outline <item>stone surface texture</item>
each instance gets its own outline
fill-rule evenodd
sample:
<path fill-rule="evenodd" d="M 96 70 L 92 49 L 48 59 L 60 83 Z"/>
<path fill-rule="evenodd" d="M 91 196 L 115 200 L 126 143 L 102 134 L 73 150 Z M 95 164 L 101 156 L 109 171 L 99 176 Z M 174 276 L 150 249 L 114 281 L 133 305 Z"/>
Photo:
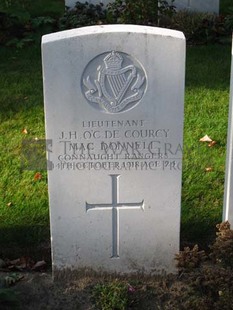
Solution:
<path fill-rule="evenodd" d="M 42 41 L 44 92 L 47 138 L 53 141 L 48 157 L 54 168 L 48 172 L 53 269 L 55 271 L 86 269 L 103 272 L 133 273 L 142 272 L 148 274 L 176 271 L 174 255 L 179 251 L 183 121 L 185 55 L 185 38 L 181 32 L 151 27 L 126 25 L 88 27 L 46 35 Z"/>
<path fill-rule="evenodd" d="M 229 221 L 232 227 L 233 223 L 233 43 L 232 45 L 232 61 L 231 70 L 230 95 L 229 110 L 228 129 L 227 150 L 226 166 L 225 181 L 224 203 L 223 216 L 223 221 Z"/>

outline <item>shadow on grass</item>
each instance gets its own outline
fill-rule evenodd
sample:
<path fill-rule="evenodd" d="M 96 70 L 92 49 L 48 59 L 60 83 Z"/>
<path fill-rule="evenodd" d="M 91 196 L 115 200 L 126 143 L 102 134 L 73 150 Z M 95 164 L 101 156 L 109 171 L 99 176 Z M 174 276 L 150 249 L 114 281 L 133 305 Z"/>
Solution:
<path fill-rule="evenodd" d="M 181 223 L 181 232 L 180 247 L 182 251 L 187 246 L 191 248 L 196 244 L 200 247 L 199 248 L 207 251 L 209 250 L 209 246 L 213 243 L 216 238 L 216 231 L 217 233 L 216 225 L 220 223 L 221 219 L 215 221 L 211 219 L 210 223 L 210 219 L 206 218 L 200 219 L 201 218 L 194 219 L 193 217 L 190 221 L 186 220 Z"/>
<path fill-rule="evenodd" d="M 50 235 L 50 231 L 48 226 L 25 226 L 21 226 L 7 227 L 0 227 L 0 258 L 15 259 L 24 256 L 30 257 L 34 260 L 44 260 L 47 262 L 51 262 L 51 256 Z"/>
<path fill-rule="evenodd" d="M 16 118 L 21 118 L 20 112 L 29 111 L 33 108 L 39 108 L 43 112 L 43 99 L 41 54 L 39 46 L 31 46 L 21 50 L 13 48 L 8 48 L 0 47 L 0 96 L 1 100 L 0 109 L 0 119 L 1 123 L 10 119 L 15 118 L 15 115 L 19 113 Z"/>
<path fill-rule="evenodd" d="M 223 90 L 229 90 L 230 80 L 231 56 L 231 48 L 230 44 L 224 45 L 217 44 L 215 45 L 191 46 L 187 47 L 186 70 L 186 88 L 194 88 L 198 87 L 210 89 Z"/>

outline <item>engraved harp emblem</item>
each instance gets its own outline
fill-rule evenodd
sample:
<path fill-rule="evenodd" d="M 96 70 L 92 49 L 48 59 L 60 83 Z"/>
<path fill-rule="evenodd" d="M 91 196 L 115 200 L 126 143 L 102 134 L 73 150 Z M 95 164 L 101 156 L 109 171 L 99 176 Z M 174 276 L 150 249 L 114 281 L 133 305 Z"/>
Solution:
<path fill-rule="evenodd" d="M 100 84 L 102 88 L 103 94 L 111 101 L 113 106 L 117 106 L 121 101 L 132 81 L 136 76 L 136 68 L 132 65 L 122 68 L 122 63 L 123 59 L 120 54 L 113 51 L 111 54 L 109 54 L 104 58 L 105 68 L 102 69 L 100 73 Z M 111 88 L 111 94 L 108 93 L 106 87 L 110 90 Z M 107 87 L 108 83 L 110 87 Z"/>
<path fill-rule="evenodd" d="M 104 58 L 102 54 L 102 62 L 97 66 L 95 74 L 85 74 L 85 71 L 91 71 L 89 70 L 84 70 L 82 81 L 83 85 L 83 92 L 87 100 L 91 103 L 97 103 L 95 107 L 108 113 L 117 113 L 125 111 L 137 104 L 142 97 L 145 91 L 145 82 L 146 78 L 143 69 L 135 65 L 131 59 L 131 63 L 129 63 L 129 58 L 123 53 L 113 51 L 109 53 L 105 53 Z"/>

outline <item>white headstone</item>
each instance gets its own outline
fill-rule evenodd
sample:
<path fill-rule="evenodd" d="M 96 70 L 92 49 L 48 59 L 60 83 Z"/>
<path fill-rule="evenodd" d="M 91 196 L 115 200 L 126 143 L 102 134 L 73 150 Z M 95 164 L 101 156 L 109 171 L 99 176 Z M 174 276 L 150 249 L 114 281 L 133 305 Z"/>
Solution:
<path fill-rule="evenodd" d="M 219 0 L 175 0 L 174 5 L 178 10 L 185 9 L 192 11 L 206 12 L 210 13 L 214 13 L 218 14 L 219 12 Z"/>
<path fill-rule="evenodd" d="M 87 27 L 43 36 L 43 68 L 47 139 L 52 139 L 52 151 L 49 156 L 55 166 L 49 173 L 49 191 L 53 269 L 55 273 L 67 269 L 72 271 L 81 268 L 89 268 L 96 271 L 101 271 L 125 273 L 142 272 L 149 274 L 175 271 L 174 255 L 179 251 L 182 146 L 185 56 L 185 39 L 181 32 L 158 28 L 128 25 Z"/>
<path fill-rule="evenodd" d="M 228 130 L 227 151 L 226 167 L 225 180 L 224 204 L 223 215 L 223 221 L 229 221 L 232 226 L 233 226 L 233 42 L 232 45 L 232 55 L 231 76 L 231 84 L 230 88 L 231 92 L 230 97 L 229 111 Z"/>

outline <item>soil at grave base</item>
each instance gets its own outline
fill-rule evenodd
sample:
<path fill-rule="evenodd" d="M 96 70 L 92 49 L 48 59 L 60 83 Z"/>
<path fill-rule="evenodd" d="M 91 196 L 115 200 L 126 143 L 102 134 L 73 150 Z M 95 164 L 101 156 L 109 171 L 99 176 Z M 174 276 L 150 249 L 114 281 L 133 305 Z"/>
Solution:
<path fill-rule="evenodd" d="M 83 310 L 94 309 L 91 301 L 90 286 L 94 284 L 93 279 L 89 278 L 83 278 L 78 281 L 74 281 L 67 283 L 53 281 L 51 272 L 41 273 L 28 272 L 18 273 L 24 277 L 13 286 L 10 288 L 15 292 L 17 300 L 17 304 L 15 308 L 7 307 L 1 310 L 8 310 L 14 309 L 21 310 L 76 310 L 78 309 Z M 7 276 L 6 272 L 0 274 L 0 276 Z"/>
<path fill-rule="evenodd" d="M 14 308 L 1 308 L 1 310 L 13 310 L 11 309 L 24 310 L 95 310 L 96 308 L 92 299 L 92 294 L 93 288 L 97 283 L 101 283 L 115 279 L 113 276 L 97 276 L 82 276 L 76 279 L 65 282 L 59 281 L 53 281 L 51 272 L 41 273 L 20 273 L 24 277 L 11 288 L 16 294 L 19 304 Z M 154 296 L 146 293 L 148 287 L 153 280 L 153 286 L 161 287 L 161 277 L 157 277 L 152 278 L 143 278 L 141 292 L 137 293 L 139 301 L 126 309 L 145 310 L 160 310 L 164 308 L 156 305 L 156 301 Z M 6 276 L 7 272 L 0 272 L 0 277 Z M 176 276 L 171 276 L 171 282 L 173 283 Z M 121 278 L 126 282 L 128 278 Z"/>
<path fill-rule="evenodd" d="M 229 295 L 230 304 L 215 308 L 210 300 L 203 300 L 204 303 L 197 307 L 190 307 L 189 299 L 193 300 L 193 296 L 196 300 L 200 298 L 199 294 L 194 296 L 187 283 L 189 277 L 189 273 L 182 273 L 179 275 L 155 276 L 146 278 L 141 276 L 129 277 L 102 276 L 84 275 L 76 276 L 72 279 L 64 281 L 53 281 L 51 272 L 41 273 L 29 272 L 20 274 L 24 277 L 11 288 L 15 293 L 18 301 L 17 307 L 8 307 L 4 308 L 0 306 L 0 310 L 93 310 L 97 310 L 92 297 L 93 289 L 96 284 L 111 283 L 118 280 L 128 284 L 130 283 L 130 288 L 135 290 L 131 291 L 131 301 L 126 310 L 175 310 L 198 309 L 206 310 L 221 309 L 233 309 L 233 304 L 231 301 L 233 296 Z M 0 272 L 0 278 L 6 276 L 7 272 Z M 215 271 L 215 266 L 211 266 L 211 271 L 214 275 Z M 194 272 L 199 274 L 203 270 L 198 268 Z"/>
<path fill-rule="evenodd" d="M 5 271 L 0 273 L 0 280 L 13 273 L 19 274 L 24 277 L 14 285 L 9 288 L 16 293 L 16 298 L 18 302 L 15 308 L 9 307 L 3 308 L 0 304 L 0 310 L 76 310 L 96 310 L 92 296 L 94 286 L 99 283 L 105 283 L 117 279 L 113 275 L 107 276 L 79 274 L 70 279 L 63 280 L 63 278 L 53 282 L 51 270 L 44 272 L 23 272 L 21 273 L 13 271 L 9 273 Z M 135 292 L 137 298 L 136 303 L 126 309 L 143 310 L 160 310 L 165 308 L 155 307 L 156 299 L 146 287 L 151 287 L 151 282 L 153 282 L 153 288 L 161 286 L 161 282 L 160 277 L 151 279 L 152 278 L 143 278 L 140 276 L 136 277 L 136 281 L 139 279 L 142 283 L 142 287 L 139 292 Z M 39 260 L 41 260 L 41 256 L 51 267 L 50 256 L 50 250 L 49 246 L 42 246 L 39 250 L 30 248 L 24 249 L 12 250 L 12 248 L 4 249 L 5 257 L 11 257 L 10 253 L 15 253 L 14 257 L 21 257 L 22 253 L 30 254 L 29 257 L 35 257 Z M 131 280 L 135 280 L 132 277 L 128 278 L 121 278 L 128 283 L 131 283 Z M 170 281 L 173 283 L 176 276 Z M 167 295 L 165 291 L 163 295 Z"/>

